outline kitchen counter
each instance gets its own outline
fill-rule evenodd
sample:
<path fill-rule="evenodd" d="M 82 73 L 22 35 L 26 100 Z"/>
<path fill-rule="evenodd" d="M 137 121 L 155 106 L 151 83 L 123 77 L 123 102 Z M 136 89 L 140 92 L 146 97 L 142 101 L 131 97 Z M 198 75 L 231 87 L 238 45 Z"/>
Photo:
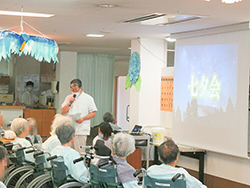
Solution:
<path fill-rule="evenodd" d="M 38 109 L 55 109 L 55 107 L 53 106 L 48 107 L 50 106 L 48 106 L 41 105 L 37 106 L 26 106 L 25 109 L 35 109 L 33 110 Z"/>
<path fill-rule="evenodd" d="M 0 106 L 0 110 L 3 109 L 25 109 L 25 106 L 14 106 L 6 105 L 4 106 Z"/>

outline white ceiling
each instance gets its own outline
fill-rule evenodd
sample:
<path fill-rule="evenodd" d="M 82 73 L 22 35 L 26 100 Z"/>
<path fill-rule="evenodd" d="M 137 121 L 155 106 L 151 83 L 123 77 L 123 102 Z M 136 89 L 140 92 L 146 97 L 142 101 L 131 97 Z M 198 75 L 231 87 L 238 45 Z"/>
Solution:
<path fill-rule="evenodd" d="M 22 6 L 24 12 L 33 12 L 55 14 L 55 16 L 50 18 L 36 18 L 24 17 L 24 21 L 48 37 L 54 39 L 59 45 L 60 50 L 67 51 L 72 51 L 88 53 L 92 53 L 111 54 L 119 56 L 129 56 L 130 52 L 129 48 L 131 39 L 139 37 L 144 38 L 165 38 L 169 33 L 173 33 L 218 26 L 248 21 L 250 20 L 250 1 L 248 0 L 233 4 L 227 4 L 221 3 L 221 0 L 212 0 L 209 2 L 202 0 L 0 0 L 1 5 L 0 10 L 21 11 Z M 195 20 L 183 23 L 174 24 L 167 26 L 156 26 L 133 24 L 125 24 L 120 22 L 122 21 L 143 16 L 156 12 L 160 13 L 181 14 L 204 15 L 209 17 L 198 20 Z M 11 28 L 20 25 L 20 17 L 10 16 L 0 16 L 0 29 L 2 30 Z M 104 32 L 105 36 L 102 38 L 89 38 L 85 35 L 90 33 L 101 34 Z M 29 34 L 39 34 L 27 26 L 24 24 L 24 31 Z M 115 4 L 116 8 L 102 8 L 98 6 L 100 4 Z M 18 32 L 19 28 L 12 30 Z"/>

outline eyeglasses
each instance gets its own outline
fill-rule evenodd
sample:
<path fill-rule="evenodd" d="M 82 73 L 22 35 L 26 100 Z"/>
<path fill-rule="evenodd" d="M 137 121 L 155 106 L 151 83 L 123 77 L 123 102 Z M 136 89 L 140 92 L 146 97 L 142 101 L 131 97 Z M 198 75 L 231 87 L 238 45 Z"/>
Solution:
<path fill-rule="evenodd" d="M 70 86 L 71 91 L 73 92 L 77 92 L 81 89 L 77 86 Z"/>

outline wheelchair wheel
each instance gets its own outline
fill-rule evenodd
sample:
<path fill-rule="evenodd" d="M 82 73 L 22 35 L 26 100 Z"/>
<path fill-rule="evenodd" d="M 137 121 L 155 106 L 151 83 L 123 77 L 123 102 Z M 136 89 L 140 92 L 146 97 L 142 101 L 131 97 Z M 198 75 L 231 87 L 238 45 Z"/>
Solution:
<path fill-rule="evenodd" d="M 68 182 L 60 186 L 59 188 L 80 188 L 86 184 L 79 183 L 81 182 L 73 181 L 72 182 Z M 87 186 L 86 188 L 88 188 Z"/>
<path fill-rule="evenodd" d="M 6 179 L 4 183 L 6 186 L 6 187 L 10 188 L 14 188 L 16 183 L 20 178 L 23 175 L 27 172 L 34 168 L 35 167 L 29 166 L 24 166 L 19 168 L 18 168 L 11 172 L 7 178 Z"/>
<path fill-rule="evenodd" d="M 8 177 L 10 173 L 16 169 L 15 165 L 12 165 L 9 167 L 8 168 L 5 172 L 5 174 L 3 178 L 2 177 L 2 182 L 6 182 L 5 181 Z"/>
<path fill-rule="evenodd" d="M 52 180 L 50 176 L 44 178 L 38 182 L 37 183 L 34 188 L 53 188 L 53 185 Z"/>
<path fill-rule="evenodd" d="M 29 184 L 34 178 L 34 174 L 33 176 L 34 171 L 33 169 L 27 172 L 23 175 L 21 177 L 16 183 L 15 188 L 26 188 Z"/>
<path fill-rule="evenodd" d="M 50 178 L 51 177 L 50 174 L 44 174 L 40 176 L 39 176 L 34 179 L 28 184 L 27 188 L 34 188 L 37 184 L 39 182 L 45 178 L 48 178 L 46 177 Z"/>

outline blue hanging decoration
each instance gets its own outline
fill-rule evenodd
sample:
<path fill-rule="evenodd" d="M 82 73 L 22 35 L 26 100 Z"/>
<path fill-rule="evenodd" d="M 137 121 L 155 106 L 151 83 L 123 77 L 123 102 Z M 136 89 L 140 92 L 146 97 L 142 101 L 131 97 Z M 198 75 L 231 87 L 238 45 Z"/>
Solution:
<path fill-rule="evenodd" d="M 126 80 L 125 89 L 126 89 L 132 86 L 132 84 L 135 84 L 137 92 L 138 91 L 140 91 L 141 83 L 141 78 L 139 74 L 140 73 L 140 69 L 141 65 L 140 56 L 137 52 L 133 52 L 130 58 L 129 68 L 127 78 L 126 76 Z"/>
<path fill-rule="evenodd" d="M 16 54 L 20 56 L 23 55 L 29 55 L 33 57 L 37 60 L 41 62 L 41 61 L 45 61 L 49 63 L 53 60 L 54 63 L 59 62 L 58 59 L 57 54 L 59 50 L 57 43 L 52 39 L 45 37 L 29 35 L 25 33 L 19 34 L 15 32 L 6 30 L 2 31 L 0 31 L 0 62 L 2 58 L 6 60 L 11 58 L 11 53 Z"/>

